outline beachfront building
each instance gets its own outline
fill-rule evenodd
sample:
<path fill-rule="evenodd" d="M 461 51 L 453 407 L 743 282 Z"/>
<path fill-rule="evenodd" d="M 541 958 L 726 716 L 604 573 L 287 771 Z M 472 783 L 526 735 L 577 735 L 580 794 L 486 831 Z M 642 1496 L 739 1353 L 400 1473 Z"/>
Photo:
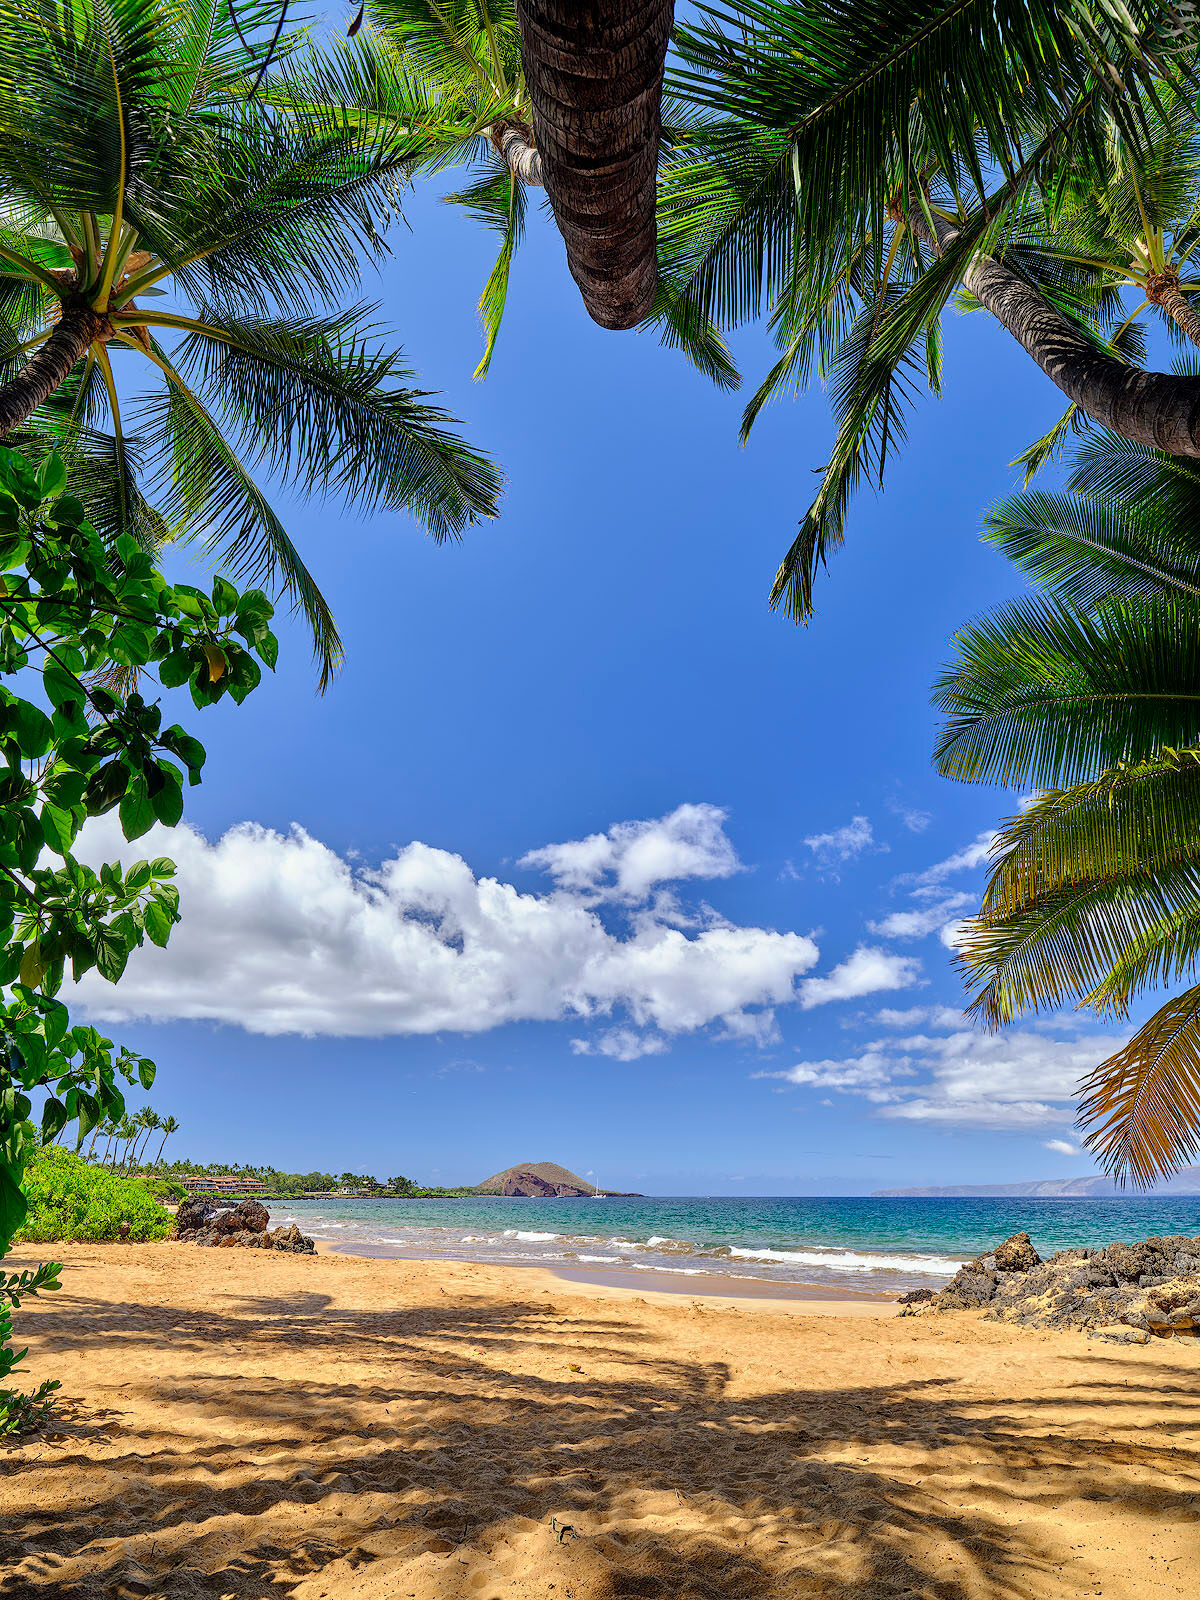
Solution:
<path fill-rule="evenodd" d="M 252 1194 L 264 1192 L 265 1186 L 262 1182 L 228 1175 L 204 1175 L 185 1180 L 185 1186 L 190 1194 Z"/>

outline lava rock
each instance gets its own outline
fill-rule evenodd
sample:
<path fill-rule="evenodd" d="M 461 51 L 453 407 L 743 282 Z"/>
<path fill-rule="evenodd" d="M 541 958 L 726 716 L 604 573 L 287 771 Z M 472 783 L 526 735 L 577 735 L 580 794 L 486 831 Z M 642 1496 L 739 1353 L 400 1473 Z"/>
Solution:
<path fill-rule="evenodd" d="M 314 1240 L 301 1234 L 295 1224 L 269 1230 L 269 1212 L 261 1202 L 250 1198 L 231 1206 L 196 1196 L 182 1203 L 176 1213 L 175 1235 L 179 1240 L 208 1248 L 249 1248 L 297 1253 L 315 1254 Z"/>
<path fill-rule="evenodd" d="M 996 1267 L 1004 1272 L 1017 1271 L 1026 1272 L 1042 1264 L 1042 1259 L 1032 1245 L 1028 1232 L 1022 1231 L 1011 1236 L 996 1247 L 994 1254 Z"/>
<path fill-rule="evenodd" d="M 948 1309 L 969 1309 L 988 1304 L 995 1296 L 999 1281 L 998 1275 L 993 1272 L 975 1272 L 963 1268 L 942 1293 L 943 1308 Z"/>
<path fill-rule="evenodd" d="M 301 1234 L 294 1223 L 286 1228 L 281 1226 L 271 1231 L 268 1237 L 272 1240 L 270 1248 L 291 1253 L 315 1253 L 315 1245 L 312 1239 Z"/>
<path fill-rule="evenodd" d="M 1134 1243 L 1115 1243 L 1101 1249 L 1070 1248 L 1043 1262 L 1023 1232 L 968 1264 L 940 1291 L 903 1296 L 903 1316 L 980 1309 L 987 1318 L 1043 1328 L 1101 1331 L 1100 1336 L 1140 1345 L 1153 1337 L 1200 1337 L 1200 1271 L 1180 1271 L 1200 1259 L 1200 1238 L 1154 1236 Z M 1022 1269 L 1004 1265 L 1016 1259 L 1031 1263 Z M 994 1259 L 998 1270 L 990 1270 L 986 1264 Z"/>
<path fill-rule="evenodd" d="M 181 1235 L 186 1231 L 191 1231 L 205 1226 L 206 1220 L 213 1208 L 211 1203 L 198 1196 L 192 1196 L 179 1203 L 175 1216 L 175 1224 L 176 1232 Z"/>

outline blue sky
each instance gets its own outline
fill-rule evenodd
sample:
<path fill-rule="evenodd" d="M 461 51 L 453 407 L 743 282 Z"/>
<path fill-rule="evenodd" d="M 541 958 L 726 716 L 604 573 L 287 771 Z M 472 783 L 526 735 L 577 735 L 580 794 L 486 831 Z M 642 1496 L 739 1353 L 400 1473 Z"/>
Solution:
<path fill-rule="evenodd" d="M 329 695 L 318 700 L 302 629 L 285 622 L 279 672 L 243 705 L 184 717 L 210 751 L 204 786 L 188 793 L 188 833 L 152 844 L 181 860 L 184 922 L 169 950 L 136 956 L 118 990 L 89 979 L 77 1001 L 160 1066 L 150 1103 L 181 1120 L 177 1154 L 469 1183 L 518 1159 L 557 1159 L 610 1185 L 660 1193 L 858 1193 L 904 1183 L 1005 1180 L 1092 1170 L 1070 1150 L 1070 1083 L 1112 1046 L 1094 1023 L 1072 1017 L 991 1040 L 967 1029 L 943 930 L 983 882 L 975 845 L 1016 797 L 941 781 L 928 764 L 936 720 L 927 693 L 956 625 L 1015 591 L 1015 573 L 977 537 L 983 508 L 1015 484 L 1010 462 L 1061 410 L 1061 396 L 984 316 L 951 319 L 946 338 L 946 399 L 922 406 L 883 495 L 858 499 L 847 544 L 821 582 L 816 621 L 800 629 L 766 609 L 770 578 L 810 497 L 832 433 L 820 391 L 765 412 L 746 451 L 736 441 L 743 394 L 721 394 L 647 335 L 608 335 L 586 320 L 549 224 L 536 222 L 518 261 L 505 327 L 488 382 L 470 381 L 481 343 L 474 309 L 493 243 L 428 191 L 414 195 L 376 294 L 420 374 L 505 467 L 504 517 L 439 550 L 408 522 L 278 497 L 291 531 L 336 609 L 350 659 Z M 760 330 L 734 342 L 750 389 L 771 357 Z"/>

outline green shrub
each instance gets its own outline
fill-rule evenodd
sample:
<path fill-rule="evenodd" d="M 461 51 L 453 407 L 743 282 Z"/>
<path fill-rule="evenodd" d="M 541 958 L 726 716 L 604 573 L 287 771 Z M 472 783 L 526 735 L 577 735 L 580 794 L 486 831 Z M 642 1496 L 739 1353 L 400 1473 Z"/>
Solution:
<path fill-rule="evenodd" d="M 29 1208 L 17 1238 L 26 1242 L 73 1241 L 144 1241 L 166 1238 L 173 1222 L 144 1180 L 120 1177 L 100 1167 L 92 1166 L 68 1150 L 48 1146 L 33 1155 L 26 1170 L 23 1185 Z"/>
<path fill-rule="evenodd" d="M 187 1198 L 188 1192 L 185 1187 L 168 1179 L 146 1175 L 138 1178 L 154 1197 L 169 1204 L 179 1202 Z"/>

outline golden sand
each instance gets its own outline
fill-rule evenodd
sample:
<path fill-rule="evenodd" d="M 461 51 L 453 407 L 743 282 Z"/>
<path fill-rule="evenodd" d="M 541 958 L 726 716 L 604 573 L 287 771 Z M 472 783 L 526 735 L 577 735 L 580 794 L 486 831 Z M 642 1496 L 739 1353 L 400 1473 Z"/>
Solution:
<path fill-rule="evenodd" d="M 871 1305 L 708 1301 L 566 1284 L 539 1270 L 320 1255 L 315 1258 L 173 1245 L 64 1247 L 64 1290 L 18 1314 L 32 1351 L 27 1381 L 57 1374 L 66 1400 L 53 1433 L 0 1452 L 0 1593 L 8 1600 L 130 1595 L 288 1600 L 876 1600 L 907 1595 L 954 1600 L 1168 1597 L 1193 1592 L 1200 1578 L 1200 1347 L 1171 1341 L 1133 1349 L 956 1316 L 908 1320 Z"/>

